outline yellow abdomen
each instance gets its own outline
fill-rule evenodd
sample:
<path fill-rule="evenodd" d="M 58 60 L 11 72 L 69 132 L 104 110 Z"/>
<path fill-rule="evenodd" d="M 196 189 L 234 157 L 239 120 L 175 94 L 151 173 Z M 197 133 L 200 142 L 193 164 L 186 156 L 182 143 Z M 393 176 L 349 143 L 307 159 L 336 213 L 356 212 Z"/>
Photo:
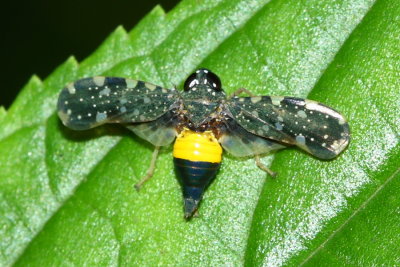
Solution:
<path fill-rule="evenodd" d="M 222 149 L 220 145 L 214 135 L 211 131 L 199 132 L 194 132 L 190 130 L 185 128 L 178 136 L 175 142 L 173 150 L 173 157 L 193 161 L 200 161 L 207 162 L 220 163 L 221 161 Z"/>

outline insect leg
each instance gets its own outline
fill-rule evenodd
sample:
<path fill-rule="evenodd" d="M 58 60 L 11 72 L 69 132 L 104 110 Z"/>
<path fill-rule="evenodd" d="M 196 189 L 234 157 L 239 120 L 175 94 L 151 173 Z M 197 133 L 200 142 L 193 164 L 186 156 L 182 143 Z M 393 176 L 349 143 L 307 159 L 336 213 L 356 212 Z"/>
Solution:
<path fill-rule="evenodd" d="M 160 148 L 160 146 L 155 146 L 155 148 L 153 152 L 151 162 L 149 167 L 147 171 L 145 176 L 134 186 L 137 191 L 139 191 L 144 183 L 150 179 L 153 176 L 156 164 L 156 162 Z"/>
<path fill-rule="evenodd" d="M 236 96 L 240 95 L 241 93 L 245 93 L 252 97 L 256 96 L 255 95 L 247 89 L 245 88 L 240 88 L 238 89 L 229 96 L 228 99 L 229 99 Z"/>
<path fill-rule="evenodd" d="M 260 160 L 260 159 L 259 155 L 255 155 L 255 157 L 256 165 L 262 170 L 266 172 L 274 178 L 277 176 L 277 173 L 273 171 L 263 164 Z"/>

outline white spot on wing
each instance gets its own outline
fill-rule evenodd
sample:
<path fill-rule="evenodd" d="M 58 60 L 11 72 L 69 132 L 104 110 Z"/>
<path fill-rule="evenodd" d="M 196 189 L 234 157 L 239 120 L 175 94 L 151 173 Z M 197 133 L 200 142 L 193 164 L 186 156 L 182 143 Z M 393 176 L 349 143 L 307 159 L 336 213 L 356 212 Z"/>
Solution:
<path fill-rule="evenodd" d="M 136 87 L 136 86 L 138 82 L 138 81 L 130 79 L 125 79 L 125 81 L 127 85 L 128 88 L 132 88 Z"/>
<path fill-rule="evenodd" d="M 254 96 L 256 97 L 251 97 L 250 99 L 252 103 L 256 103 L 260 101 L 262 98 L 261 96 Z"/>
<path fill-rule="evenodd" d="M 156 87 L 156 85 L 149 83 L 145 83 L 145 86 L 151 91 L 153 91 Z"/>
<path fill-rule="evenodd" d="M 71 83 L 67 85 L 67 89 L 70 94 L 75 94 L 76 92 L 76 90 L 74 86 L 74 83 Z"/>
<path fill-rule="evenodd" d="M 296 137 L 296 142 L 300 145 L 305 145 L 305 137 L 303 135 L 299 135 L 297 136 Z"/>
<path fill-rule="evenodd" d="M 301 135 L 296 136 L 296 145 L 309 153 L 312 154 L 312 153 L 309 149 L 305 143 L 305 141 L 306 141 L 304 136 L 300 134 Z"/>
<path fill-rule="evenodd" d="M 275 105 L 279 106 L 282 101 L 284 98 L 283 96 L 271 96 L 271 100 L 273 105 Z"/>
<path fill-rule="evenodd" d="M 315 101 L 309 100 L 305 100 L 305 107 L 308 111 L 309 109 L 311 115 L 313 110 L 319 112 L 323 114 L 329 115 L 339 120 L 343 119 L 343 117 L 339 113 L 328 107 L 324 106 L 319 103 Z"/>
<path fill-rule="evenodd" d="M 58 115 L 63 122 L 65 124 L 69 119 L 69 115 L 63 112 L 64 111 L 60 111 L 59 110 Z"/>
<path fill-rule="evenodd" d="M 106 112 L 97 112 L 96 117 L 96 122 L 100 122 L 105 120 L 107 117 Z"/>
<path fill-rule="evenodd" d="M 97 77 L 93 77 L 93 81 L 96 85 L 100 87 L 104 85 L 105 79 L 105 77 L 101 76 L 95 76 Z"/>
<path fill-rule="evenodd" d="M 335 140 L 331 146 L 331 147 L 334 151 L 333 152 L 337 154 L 338 154 L 345 149 L 348 143 L 348 139 L 338 139 L 340 140 Z"/>
<path fill-rule="evenodd" d="M 306 111 L 300 110 L 297 112 L 297 114 L 299 117 L 304 119 L 307 118 L 307 114 L 304 112 Z"/>
<path fill-rule="evenodd" d="M 100 96 L 105 95 L 109 95 L 111 91 L 109 88 L 104 88 L 106 89 L 101 90 L 99 93 Z"/>
<path fill-rule="evenodd" d="M 338 121 L 340 126 L 341 125 L 342 125 L 346 123 L 345 119 L 342 117 L 341 118 L 340 117 Z"/>
<path fill-rule="evenodd" d="M 278 121 L 276 124 L 275 122 L 275 128 L 279 131 L 281 131 L 283 128 L 282 123 L 281 125 Z"/>

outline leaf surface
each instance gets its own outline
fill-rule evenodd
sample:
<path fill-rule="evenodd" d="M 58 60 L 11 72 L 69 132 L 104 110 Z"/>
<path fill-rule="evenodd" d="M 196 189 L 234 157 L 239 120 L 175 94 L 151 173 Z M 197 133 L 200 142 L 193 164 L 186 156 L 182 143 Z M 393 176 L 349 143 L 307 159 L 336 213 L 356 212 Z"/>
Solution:
<path fill-rule="evenodd" d="M 400 4 L 395 1 L 351 0 L 345 1 L 200 1 L 195 0 L 182 2 L 167 15 L 157 6 L 129 34 L 121 27 L 117 28 L 92 55 L 79 64 L 71 57 L 43 81 L 34 76 L 27 84 L 10 109 L 0 112 L 0 265 L 32 266 L 65 265 L 150 265 L 205 266 L 214 265 L 245 266 L 320 265 L 395 265 L 400 263 L 397 249 L 400 244 L 399 186 L 400 70 Z M 54 111 L 58 94 L 66 83 L 83 77 L 103 74 L 140 79 L 168 87 L 182 84 L 187 75 L 199 67 L 209 68 L 221 77 L 225 90 L 231 92 L 243 86 L 258 95 L 285 95 L 310 98 L 327 104 L 342 112 L 348 118 L 352 132 L 351 145 L 341 156 L 332 161 L 320 161 L 293 148 L 265 157 L 263 161 L 280 174 L 277 179 L 269 178 L 255 166 L 253 159 L 237 159 L 226 154 L 221 171 L 206 193 L 200 209 L 200 218 L 187 222 L 183 219 L 181 190 L 174 174 L 170 147 L 162 150 L 154 177 L 137 193 L 133 186 L 145 172 L 152 153 L 152 147 L 120 126 L 106 126 L 83 132 L 74 132 L 62 126 Z"/>

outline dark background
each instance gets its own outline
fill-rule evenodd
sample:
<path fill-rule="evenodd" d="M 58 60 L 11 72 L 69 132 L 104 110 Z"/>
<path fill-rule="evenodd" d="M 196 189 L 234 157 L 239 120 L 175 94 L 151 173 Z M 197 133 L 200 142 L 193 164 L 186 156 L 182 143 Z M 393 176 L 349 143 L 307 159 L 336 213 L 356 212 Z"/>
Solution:
<path fill-rule="evenodd" d="M 176 0 L 147 0 L 143 1 L 123 0 L 108 1 L 104 0 L 57 0 L 33 0 L 25 1 L 4 1 L 1 5 L 0 25 L 1 29 L 0 47 L 3 55 L 0 73 L 0 106 L 9 107 L 22 87 L 34 73 L 42 79 L 46 78 L 55 68 L 66 60 L 72 54 L 80 61 L 92 53 L 111 32 L 119 25 L 123 25 L 127 31 L 133 28 L 138 22 L 143 17 L 159 3 L 167 12 L 180 1 Z"/>

